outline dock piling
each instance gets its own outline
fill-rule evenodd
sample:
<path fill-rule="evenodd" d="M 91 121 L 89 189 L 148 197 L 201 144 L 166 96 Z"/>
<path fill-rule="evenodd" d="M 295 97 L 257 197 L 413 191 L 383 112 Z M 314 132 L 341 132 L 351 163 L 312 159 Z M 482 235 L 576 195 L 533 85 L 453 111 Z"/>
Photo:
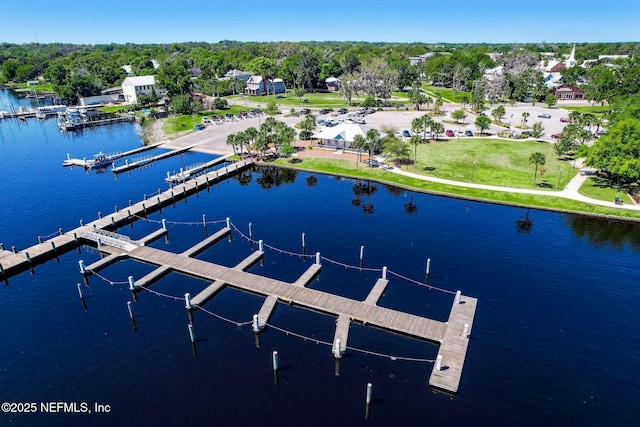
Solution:
<path fill-rule="evenodd" d="M 302 250 L 304 255 L 306 252 L 306 246 L 305 237 L 305 233 L 303 232 L 301 236 L 302 246 Z"/>
<path fill-rule="evenodd" d="M 83 219 L 80 219 L 80 225 L 81 227 L 84 226 L 84 222 Z"/>
<path fill-rule="evenodd" d="M 258 243 L 258 249 L 260 252 L 264 252 L 264 245 L 263 240 L 259 240 Z"/>
<path fill-rule="evenodd" d="M 79 295 L 79 296 L 82 300 L 84 297 L 83 298 L 83 293 L 81 288 L 81 284 L 79 283 L 77 283 L 77 288 Z"/>
<path fill-rule="evenodd" d="M 102 213 L 100 212 L 98 212 L 98 218 L 101 219 L 102 219 Z"/>
<path fill-rule="evenodd" d="M 254 333 L 258 333 L 260 330 L 258 319 L 258 315 L 254 313 L 253 317 L 253 321 L 252 328 Z"/>
<path fill-rule="evenodd" d="M 442 355 L 438 355 L 436 359 L 434 367 L 434 371 L 441 371 Z"/>
<path fill-rule="evenodd" d="M 132 320 L 134 319 L 134 315 L 132 309 L 132 305 L 131 301 L 128 301 L 127 303 L 127 307 L 129 315 Z"/>
<path fill-rule="evenodd" d="M 342 354 L 341 349 L 341 341 L 339 338 L 335 340 L 334 351 L 333 351 L 335 359 L 336 358 L 340 358 Z"/>
<path fill-rule="evenodd" d="M 78 262 L 81 275 L 82 274 L 86 274 L 86 269 L 85 264 L 83 260 L 79 260 Z"/>
<path fill-rule="evenodd" d="M 272 356 L 273 368 L 274 372 L 277 372 L 278 368 L 278 353 L 277 351 L 273 351 Z"/>
<path fill-rule="evenodd" d="M 40 235 L 36 238 L 38 239 L 38 243 L 41 244 L 42 244 L 42 238 Z"/>
<path fill-rule="evenodd" d="M 162 229 L 167 230 L 167 223 L 166 219 L 162 219 L 161 223 L 162 225 Z"/>
<path fill-rule="evenodd" d="M 130 291 L 134 291 L 135 289 L 135 285 L 134 281 L 133 276 L 128 276 L 128 280 L 129 288 Z"/>
<path fill-rule="evenodd" d="M 118 206 L 116 204 L 114 207 L 114 212 L 117 213 L 119 212 Z"/>
<path fill-rule="evenodd" d="M 458 290 L 455 295 L 454 301 L 454 305 L 456 305 L 460 304 L 460 300 L 461 292 L 462 291 Z"/>
<path fill-rule="evenodd" d="M 207 225 L 206 218 L 206 214 L 203 214 L 202 216 L 202 220 L 204 228 L 206 229 Z"/>
<path fill-rule="evenodd" d="M 383 266 L 382 273 L 382 278 L 383 280 L 387 280 L 387 267 L 385 266 Z"/>
<path fill-rule="evenodd" d="M 190 293 L 185 293 L 185 307 L 187 310 L 191 310 L 192 309 L 191 298 Z"/>
<path fill-rule="evenodd" d="M 431 260 L 430 258 L 427 258 L 426 263 L 426 273 L 425 284 L 429 285 L 428 284 L 430 272 Z"/>
<path fill-rule="evenodd" d="M 28 262 L 31 263 L 32 261 L 28 252 L 25 252 L 25 255 Z"/>
<path fill-rule="evenodd" d="M 15 245 L 12 245 L 12 251 L 13 253 L 17 253 L 17 250 Z"/>
<path fill-rule="evenodd" d="M 371 402 L 372 394 L 372 384 L 370 383 L 367 384 L 366 393 L 366 403 L 368 406 Z"/>
<path fill-rule="evenodd" d="M 465 322 L 462 336 L 464 339 L 468 339 L 469 337 L 469 324 Z"/>
<path fill-rule="evenodd" d="M 251 221 L 248 225 L 249 235 L 250 240 L 253 240 L 252 225 Z"/>
<path fill-rule="evenodd" d="M 49 242 L 51 243 L 51 246 L 54 253 L 58 250 L 57 249 L 54 241 Z"/>
<path fill-rule="evenodd" d="M 194 331 L 193 326 L 192 324 L 188 324 L 188 329 L 190 337 L 191 342 L 194 343 L 195 343 L 195 335 Z"/>
<path fill-rule="evenodd" d="M 315 264 L 317 265 L 321 265 L 321 257 L 320 252 L 316 252 L 316 257 Z"/>
<path fill-rule="evenodd" d="M 63 234 L 63 229 L 62 228 L 58 228 L 60 229 L 58 230 L 60 235 L 62 236 L 64 233 Z"/>

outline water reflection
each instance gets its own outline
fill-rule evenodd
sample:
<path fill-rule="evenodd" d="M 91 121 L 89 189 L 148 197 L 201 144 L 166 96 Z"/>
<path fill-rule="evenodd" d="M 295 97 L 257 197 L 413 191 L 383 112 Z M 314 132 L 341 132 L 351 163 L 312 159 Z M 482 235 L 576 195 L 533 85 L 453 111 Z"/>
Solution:
<path fill-rule="evenodd" d="M 577 215 L 565 215 L 565 220 L 571 227 L 576 237 L 588 240 L 593 246 L 598 247 L 608 246 L 618 249 L 622 249 L 628 243 L 634 251 L 640 251 L 640 227 L 637 223 L 612 220 L 607 220 L 596 218 Z"/>
<path fill-rule="evenodd" d="M 263 174 L 255 180 L 263 189 L 268 189 L 274 186 L 279 186 L 282 184 L 290 184 L 294 183 L 297 177 L 298 173 L 297 171 L 289 169 L 283 169 L 271 166 L 261 166 L 257 168 L 257 172 Z"/>

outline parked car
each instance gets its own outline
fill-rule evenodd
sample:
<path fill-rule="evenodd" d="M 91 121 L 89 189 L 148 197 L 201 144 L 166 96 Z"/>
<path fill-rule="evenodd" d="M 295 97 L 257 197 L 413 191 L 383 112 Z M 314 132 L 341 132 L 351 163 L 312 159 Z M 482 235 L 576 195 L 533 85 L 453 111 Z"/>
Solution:
<path fill-rule="evenodd" d="M 550 136 L 554 139 L 558 139 L 559 138 L 559 134 L 553 134 Z"/>
<path fill-rule="evenodd" d="M 325 120 L 321 119 L 319 119 L 318 121 L 317 119 L 317 124 L 321 126 L 325 125 L 326 124 Z"/>
<path fill-rule="evenodd" d="M 210 119 L 206 116 L 203 116 L 201 120 L 203 124 L 207 124 L 211 123 Z"/>
<path fill-rule="evenodd" d="M 403 130 L 402 132 L 402 136 L 407 138 L 411 136 L 410 132 L 408 131 L 410 130 Z"/>
<path fill-rule="evenodd" d="M 329 112 L 329 110 L 325 108 L 323 108 L 319 110 L 319 114 L 321 115 L 328 114 Z"/>
<path fill-rule="evenodd" d="M 540 114 L 536 117 L 541 118 L 547 118 L 545 119 L 551 118 L 551 115 L 546 113 L 542 113 L 544 114 Z"/>
<path fill-rule="evenodd" d="M 569 122 L 569 119 L 566 117 L 562 117 L 561 119 L 560 117 L 560 122 L 567 123 Z"/>
<path fill-rule="evenodd" d="M 453 131 L 454 130 L 448 129 L 446 131 L 446 136 L 449 137 L 454 137 L 455 135 Z"/>
<path fill-rule="evenodd" d="M 464 137 L 465 135 L 465 133 L 461 131 L 455 131 L 455 135 L 458 137 Z"/>
<path fill-rule="evenodd" d="M 300 112 L 302 115 L 306 115 L 311 113 L 311 110 L 307 108 L 303 108 Z"/>
<path fill-rule="evenodd" d="M 523 135 L 527 137 L 531 137 L 533 136 L 532 131 L 525 130 L 527 131 L 523 131 L 522 134 Z"/>
<path fill-rule="evenodd" d="M 365 119 L 361 118 L 356 118 L 352 119 L 352 122 L 359 124 L 366 124 L 366 123 Z"/>
<path fill-rule="evenodd" d="M 366 110 L 366 114 L 372 114 L 376 112 L 376 109 L 372 107 L 371 107 Z"/>
<path fill-rule="evenodd" d="M 465 130 L 465 136 L 469 137 L 473 137 L 473 132 L 470 130 Z"/>
<path fill-rule="evenodd" d="M 305 98 L 306 99 L 303 99 L 302 103 L 309 103 L 309 100 Z"/>
<path fill-rule="evenodd" d="M 349 111 L 345 108 L 340 108 L 338 111 L 339 114 L 345 114 Z"/>
<path fill-rule="evenodd" d="M 357 110 L 356 113 L 362 115 L 366 113 L 366 109 L 362 108 L 361 108 Z"/>

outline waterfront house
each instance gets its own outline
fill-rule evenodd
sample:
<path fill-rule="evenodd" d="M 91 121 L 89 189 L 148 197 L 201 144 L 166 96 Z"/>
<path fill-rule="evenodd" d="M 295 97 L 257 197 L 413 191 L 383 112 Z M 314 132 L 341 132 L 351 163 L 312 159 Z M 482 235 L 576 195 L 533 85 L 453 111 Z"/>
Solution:
<path fill-rule="evenodd" d="M 235 69 L 233 69 L 224 74 L 223 78 L 222 79 L 226 80 L 234 78 L 237 80 L 241 80 L 246 83 L 253 75 L 253 73 L 239 70 Z"/>
<path fill-rule="evenodd" d="M 165 94 L 155 85 L 155 76 L 151 75 L 149 76 L 126 77 L 122 84 L 122 88 L 124 99 L 126 103 L 134 104 L 138 102 L 138 96 L 150 95 L 154 90 L 159 99 Z"/>
<path fill-rule="evenodd" d="M 353 141 L 356 135 L 360 135 L 365 137 L 369 127 L 358 124 L 346 123 L 341 123 L 335 126 L 323 128 L 318 132 L 312 135 L 312 138 L 316 140 L 320 140 L 318 143 L 321 147 L 339 150 L 348 149 L 353 149 L 352 146 Z"/>

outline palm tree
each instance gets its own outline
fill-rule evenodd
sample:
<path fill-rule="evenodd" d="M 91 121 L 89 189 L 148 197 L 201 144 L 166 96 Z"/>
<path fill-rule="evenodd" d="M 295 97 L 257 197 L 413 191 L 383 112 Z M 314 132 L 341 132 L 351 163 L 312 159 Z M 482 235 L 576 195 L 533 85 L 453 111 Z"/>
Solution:
<path fill-rule="evenodd" d="M 367 131 L 365 139 L 366 141 L 366 148 L 368 148 L 369 154 L 369 162 L 371 168 L 372 166 L 371 159 L 373 152 L 378 144 L 380 139 L 380 134 L 378 130 L 372 128 Z"/>
<path fill-rule="evenodd" d="M 247 128 L 244 132 L 248 139 L 248 144 L 252 147 L 258 134 L 258 130 L 255 127 L 251 126 Z"/>
<path fill-rule="evenodd" d="M 521 125 L 524 126 L 525 122 L 526 124 L 527 119 L 530 115 L 530 113 L 528 112 L 523 112 L 522 114 L 522 118 Z"/>
<path fill-rule="evenodd" d="M 420 136 L 416 134 L 412 134 L 410 141 L 414 146 L 414 172 L 416 171 L 417 163 L 417 148 L 421 141 L 422 140 Z"/>
<path fill-rule="evenodd" d="M 357 157 L 356 166 L 357 168 L 360 161 L 361 154 L 361 150 L 365 147 L 367 142 L 364 136 L 360 134 L 356 134 L 358 135 L 355 135 L 352 143 L 352 146 L 357 149 Z"/>
<path fill-rule="evenodd" d="M 237 134 L 233 133 L 228 135 L 227 134 L 226 143 L 227 145 L 231 145 L 233 149 L 234 154 L 238 154 L 236 152 L 236 147 L 238 144 L 237 138 Z"/>
<path fill-rule="evenodd" d="M 249 143 L 249 139 L 245 132 L 238 132 L 236 135 L 235 141 L 238 146 L 239 144 L 240 150 L 240 155 L 242 159 L 244 152 L 244 145 Z"/>
<path fill-rule="evenodd" d="M 529 165 L 534 164 L 535 166 L 533 185 L 535 188 L 537 175 L 537 170 L 539 165 L 543 166 L 544 165 L 546 161 L 545 156 L 543 153 L 539 152 L 533 152 L 529 158 Z"/>

